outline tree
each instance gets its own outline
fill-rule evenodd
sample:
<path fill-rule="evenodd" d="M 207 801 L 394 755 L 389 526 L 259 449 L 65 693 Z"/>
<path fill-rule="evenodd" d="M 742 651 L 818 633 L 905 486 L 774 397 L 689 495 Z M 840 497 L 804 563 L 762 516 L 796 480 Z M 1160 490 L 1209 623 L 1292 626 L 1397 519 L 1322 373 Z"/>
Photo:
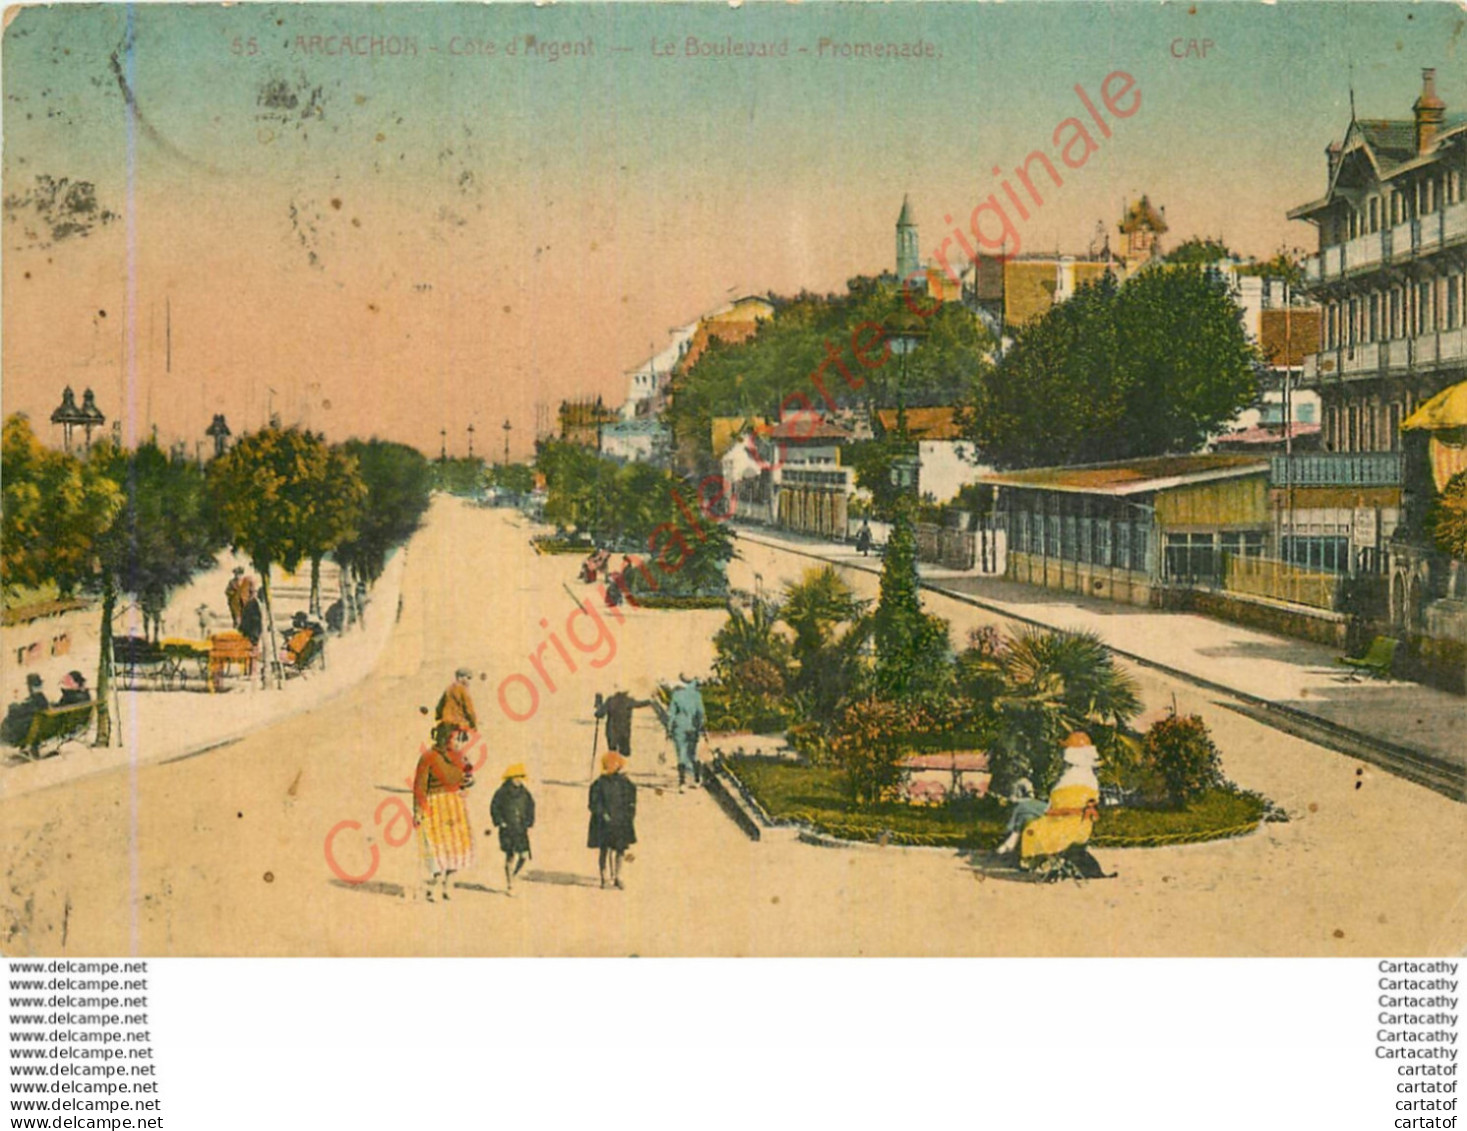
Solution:
<path fill-rule="evenodd" d="M 112 624 L 118 595 L 131 594 L 145 612 L 144 632 L 151 620 L 155 640 L 158 633 L 158 620 L 173 591 L 213 565 L 223 541 L 211 505 L 204 473 L 191 460 L 170 458 L 153 442 L 146 442 L 130 453 L 106 440 L 93 448 L 88 463 L 99 477 L 121 485 L 121 506 L 115 520 L 95 539 L 93 553 L 96 570 L 89 582 L 101 595 L 100 659 L 96 684 L 97 706 L 96 746 L 107 746 L 111 737 L 110 695 L 112 679 Z"/>
<path fill-rule="evenodd" d="M 331 461 L 330 450 L 320 436 L 295 428 L 271 427 L 243 437 L 232 449 L 209 465 L 209 490 L 232 545 L 247 555 L 260 578 L 273 659 L 278 664 L 269 578 L 272 566 L 278 564 L 290 572 L 318 551 L 332 506 L 343 505 L 341 497 L 324 481 L 341 467 Z"/>
<path fill-rule="evenodd" d="M 900 504 L 885 549 L 878 603 L 873 622 L 877 659 L 875 675 L 876 686 L 884 697 L 902 700 L 941 690 L 951 682 L 952 672 L 949 662 L 948 622 L 926 613 L 922 610 L 917 562 L 917 548 L 909 500 Z"/>
<path fill-rule="evenodd" d="M 1194 266 L 1161 266 L 1142 270 L 1121 288 L 1109 274 L 1078 289 L 1075 295 L 1018 332 L 1014 345 L 982 383 L 967 419 L 968 434 L 989 460 L 1004 468 L 1112 461 L 1191 451 L 1255 399 L 1257 353 L 1244 332 L 1241 313 L 1223 281 Z"/>
<path fill-rule="evenodd" d="M 355 525 L 354 535 L 343 540 L 332 555 L 353 577 L 368 584 L 374 583 L 381 574 L 388 554 L 394 547 L 407 541 L 417 529 L 429 504 L 433 485 L 433 471 L 423 454 L 408 445 L 375 439 L 363 441 L 352 439 L 341 444 L 342 451 L 356 462 L 357 471 L 366 489 L 366 495 Z"/>
<path fill-rule="evenodd" d="M 309 608 L 313 614 L 320 615 L 320 564 L 325 555 L 357 536 L 356 527 L 369 491 L 359 475 L 356 458 L 338 446 L 327 448 L 323 473 L 307 480 L 307 505 L 302 518 L 302 539 L 309 548 L 307 553 L 311 566 Z"/>
<path fill-rule="evenodd" d="M 97 466 L 41 445 L 24 414 L 13 414 L 5 420 L 0 447 L 0 465 L 5 473 L 0 511 L 3 518 L 3 544 L 0 548 L 0 579 L 8 596 L 21 587 L 37 588 L 53 582 L 65 597 L 91 575 L 96 540 L 108 529 L 122 505 L 122 492 L 117 482 L 100 473 Z"/>
<path fill-rule="evenodd" d="M 996 659 L 1003 686 L 992 706 L 999 718 L 998 736 L 992 753 L 995 788 L 1007 790 L 1020 777 L 1028 777 L 1039 792 L 1047 791 L 1060 772 L 1059 747 L 1071 731 L 1121 730 L 1141 711 L 1137 685 L 1127 673 L 1116 667 L 1110 652 L 1096 634 L 1028 631 L 1008 639 Z"/>
<path fill-rule="evenodd" d="M 806 698 L 809 716 L 828 726 L 839 704 L 854 692 L 863 674 L 863 651 L 872 633 L 872 622 L 866 614 L 868 603 L 859 599 L 831 565 L 809 568 L 799 582 L 787 586 L 779 615 L 794 633 L 793 654 L 799 666 L 794 688 Z"/>
<path fill-rule="evenodd" d="M 1235 261 L 1239 257 L 1220 240 L 1209 237 L 1192 237 L 1177 246 L 1163 258 L 1166 263 L 1198 266 L 1225 260 Z"/>
<path fill-rule="evenodd" d="M 1439 550 L 1456 561 L 1467 561 L 1467 472 L 1459 472 L 1449 480 L 1441 494 L 1434 502 L 1427 518 L 1428 533 Z"/>
<path fill-rule="evenodd" d="M 534 471 L 528 464 L 513 463 L 498 465 L 490 468 L 487 474 L 490 485 L 519 496 L 528 495 L 534 488 Z"/>

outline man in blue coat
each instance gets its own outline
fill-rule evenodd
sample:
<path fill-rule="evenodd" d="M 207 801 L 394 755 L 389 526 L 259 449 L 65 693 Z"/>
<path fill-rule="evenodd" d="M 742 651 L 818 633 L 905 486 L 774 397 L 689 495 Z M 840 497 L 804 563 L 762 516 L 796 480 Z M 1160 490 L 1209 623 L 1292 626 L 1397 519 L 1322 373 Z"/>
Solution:
<path fill-rule="evenodd" d="M 697 740 L 704 729 L 705 720 L 704 703 L 696 681 L 682 674 L 680 685 L 672 692 L 668 709 L 668 733 L 674 745 L 678 762 L 679 792 L 685 787 L 687 778 L 690 774 L 695 786 L 701 782 L 701 772 L 696 757 Z"/>

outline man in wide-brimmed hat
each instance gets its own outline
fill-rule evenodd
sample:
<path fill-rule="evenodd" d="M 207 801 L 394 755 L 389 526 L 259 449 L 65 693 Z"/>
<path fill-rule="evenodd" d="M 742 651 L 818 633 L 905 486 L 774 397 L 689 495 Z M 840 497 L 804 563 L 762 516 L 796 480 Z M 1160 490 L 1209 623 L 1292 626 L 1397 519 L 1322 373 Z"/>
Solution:
<path fill-rule="evenodd" d="M 514 880 L 532 854 L 528 834 L 535 822 L 535 805 L 533 797 L 525 785 L 526 769 L 523 763 L 515 763 L 504 771 L 501 785 L 492 798 L 490 813 L 492 824 L 497 828 L 500 846 L 505 856 L 506 894 L 512 896 L 514 891 Z"/>

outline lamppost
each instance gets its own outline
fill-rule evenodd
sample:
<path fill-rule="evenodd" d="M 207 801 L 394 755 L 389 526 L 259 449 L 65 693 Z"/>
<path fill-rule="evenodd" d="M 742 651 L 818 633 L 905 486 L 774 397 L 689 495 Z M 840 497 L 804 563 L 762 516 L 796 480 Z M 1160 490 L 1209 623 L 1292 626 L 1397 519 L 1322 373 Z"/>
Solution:
<path fill-rule="evenodd" d="M 473 438 L 475 430 L 475 426 L 471 423 L 467 426 L 468 444 L 468 459 L 473 460 Z"/>
<path fill-rule="evenodd" d="M 510 434 L 512 427 L 510 420 L 506 418 L 501 427 L 504 434 L 504 462 L 506 466 L 509 462 Z"/>
<path fill-rule="evenodd" d="M 441 444 L 440 453 L 440 462 L 445 463 L 447 459 L 446 450 L 446 438 L 447 432 L 446 427 L 440 429 Z"/>

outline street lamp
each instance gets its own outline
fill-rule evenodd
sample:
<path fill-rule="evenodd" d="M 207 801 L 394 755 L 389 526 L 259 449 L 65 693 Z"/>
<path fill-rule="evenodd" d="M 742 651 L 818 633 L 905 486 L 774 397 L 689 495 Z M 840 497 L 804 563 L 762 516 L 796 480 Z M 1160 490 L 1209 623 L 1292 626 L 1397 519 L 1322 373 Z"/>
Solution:
<path fill-rule="evenodd" d="M 504 462 L 507 466 L 509 462 L 509 456 L 510 434 L 512 427 L 510 420 L 506 419 L 501 426 L 504 434 Z"/>

